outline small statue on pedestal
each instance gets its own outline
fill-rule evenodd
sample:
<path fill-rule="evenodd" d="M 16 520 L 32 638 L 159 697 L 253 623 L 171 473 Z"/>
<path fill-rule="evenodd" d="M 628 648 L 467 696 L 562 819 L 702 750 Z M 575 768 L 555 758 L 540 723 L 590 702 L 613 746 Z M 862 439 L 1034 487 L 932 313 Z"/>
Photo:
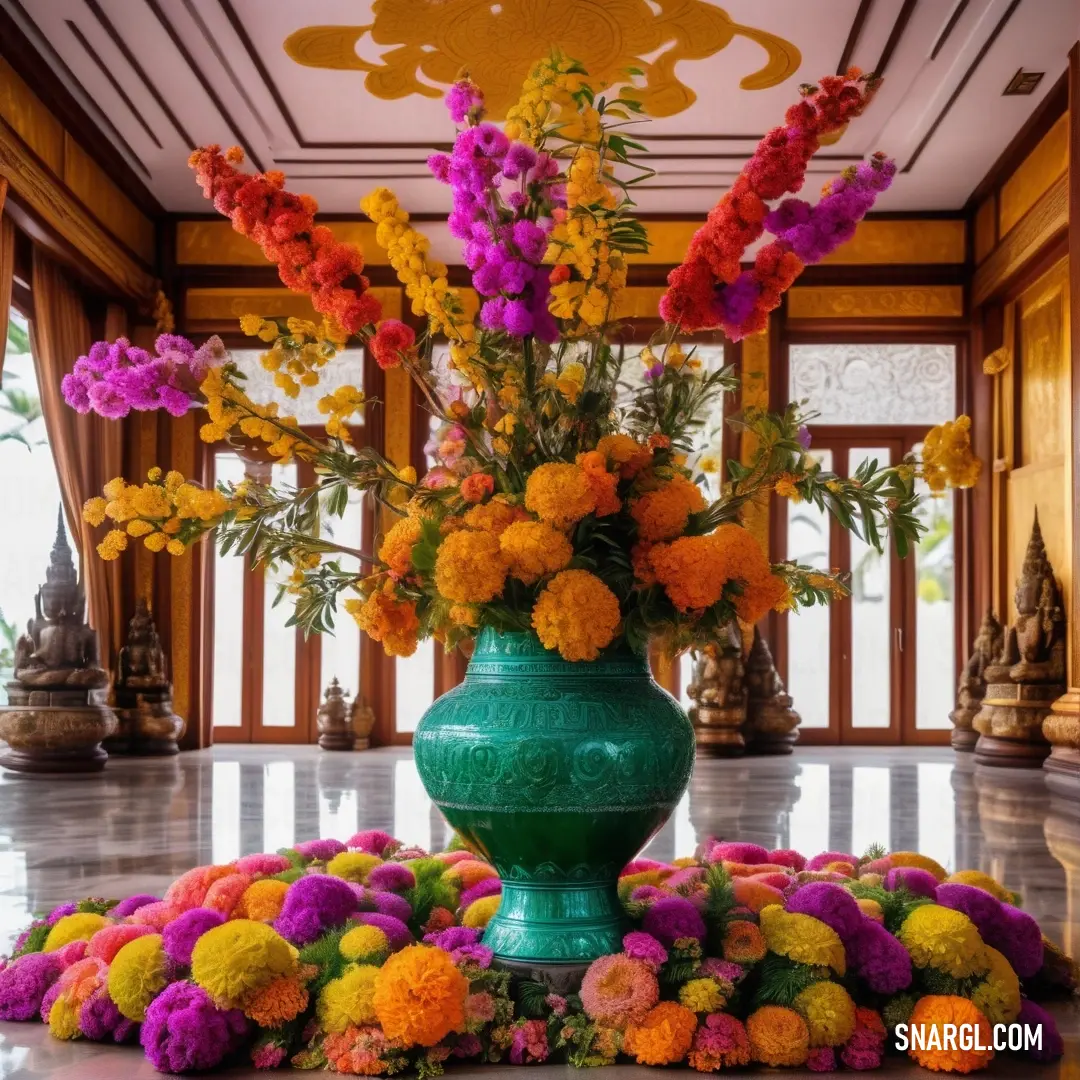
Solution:
<path fill-rule="evenodd" d="M 371 744 L 370 740 L 376 719 L 375 711 L 368 705 L 364 703 L 360 695 L 357 695 L 352 707 L 351 716 L 352 726 L 355 738 L 354 750 L 368 750 Z"/>
<path fill-rule="evenodd" d="M 9 706 L 0 710 L 0 736 L 11 748 L 0 759 L 0 764 L 15 771 L 36 772 L 94 771 L 103 767 L 108 756 L 99 743 L 115 729 L 117 719 L 106 704 L 109 673 L 100 667 L 97 634 L 85 623 L 85 597 L 68 545 L 61 507 L 45 585 L 41 586 L 35 599 L 36 614 L 15 646 L 14 680 L 7 684 Z"/>
<path fill-rule="evenodd" d="M 972 727 L 973 720 L 981 708 L 987 686 L 986 671 L 1001 654 L 1003 643 L 1003 630 L 993 611 L 988 609 L 975 640 L 972 653 L 959 680 L 956 705 L 950 716 L 954 729 L 951 736 L 951 745 L 958 751 L 973 751 L 979 734 Z"/>
<path fill-rule="evenodd" d="M 106 741 L 106 749 L 111 753 L 146 754 L 173 754 L 179 751 L 178 741 L 185 728 L 185 721 L 173 713 L 172 688 L 167 676 L 167 661 L 146 599 L 140 597 L 129 626 L 127 639 L 118 656 L 118 675 L 115 685 L 115 701 L 119 724 L 118 733 Z"/>
<path fill-rule="evenodd" d="M 693 676 L 686 693 L 694 702 L 688 713 L 694 727 L 699 752 L 715 756 L 736 756 L 744 753 L 746 745 L 742 730 L 747 718 L 747 693 L 742 652 L 737 629 L 732 628 L 717 641 L 693 652 L 694 662 Z"/>
<path fill-rule="evenodd" d="M 748 693 L 745 735 L 748 753 L 771 754 L 791 754 L 798 737 L 798 727 L 801 721 L 799 714 L 792 708 L 792 698 L 786 691 L 778 673 L 767 642 L 755 627 L 753 642 L 745 664 L 745 681 Z"/>
<path fill-rule="evenodd" d="M 318 745 L 325 750 L 352 750 L 356 741 L 350 722 L 349 705 L 346 694 L 335 675 L 324 693 L 324 702 L 320 705 L 317 716 L 317 725 L 319 732 Z"/>
<path fill-rule="evenodd" d="M 986 695 L 972 726 L 980 735 L 974 749 L 978 763 L 1008 766 L 1039 766 L 1052 749 L 1041 729 L 1054 700 L 1065 692 L 1065 622 L 1061 594 L 1047 555 L 1036 513 L 1015 595 L 1017 622 L 1005 635 L 1001 657 L 983 673 L 987 684 Z"/>

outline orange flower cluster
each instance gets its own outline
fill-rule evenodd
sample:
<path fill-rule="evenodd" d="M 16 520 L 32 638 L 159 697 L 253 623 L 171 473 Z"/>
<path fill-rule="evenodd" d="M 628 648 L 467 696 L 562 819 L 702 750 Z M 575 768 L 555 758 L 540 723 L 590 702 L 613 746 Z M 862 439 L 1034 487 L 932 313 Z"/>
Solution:
<path fill-rule="evenodd" d="M 682 1060 L 690 1050 L 697 1025 L 697 1018 L 694 1012 L 685 1006 L 673 1001 L 661 1001 L 649 1011 L 641 1023 L 630 1025 L 625 1032 L 623 1048 L 626 1053 L 634 1055 L 638 1063 L 644 1065 L 668 1065 Z"/>
<path fill-rule="evenodd" d="M 365 600 L 350 599 L 345 601 L 345 609 L 354 619 L 361 630 L 374 640 L 382 643 L 387 655 L 408 657 L 416 651 L 419 626 L 415 603 L 411 601 L 400 601 L 387 591 L 375 591 Z"/>
<path fill-rule="evenodd" d="M 294 292 L 310 294 L 315 310 L 334 321 L 352 335 L 381 318 L 381 304 L 369 293 L 362 252 L 356 246 L 338 241 L 327 226 L 316 225 L 313 217 L 319 206 L 311 196 L 294 194 L 284 189 L 285 175 L 277 171 L 254 174 L 243 173 L 236 168 L 243 160 L 243 153 L 236 146 L 222 154 L 217 143 L 195 150 L 188 160 L 206 197 L 212 200 L 216 210 L 230 219 L 236 231 L 258 243 L 267 259 L 277 264 L 281 281 Z"/>
<path fill-rule="evenodd" d="M 413 944 L 392 955 L 381 968 L 376 979 L 373 1000 L 374 1009 L 385 1036 L 407 1047 L 415 1045 L 433 1046 L 453 1031 L 462 1029 L 465 1021 L 464 1004 L 469 988 L 468 981 L 455 965 L 447 952 L 437 948 Z"/>

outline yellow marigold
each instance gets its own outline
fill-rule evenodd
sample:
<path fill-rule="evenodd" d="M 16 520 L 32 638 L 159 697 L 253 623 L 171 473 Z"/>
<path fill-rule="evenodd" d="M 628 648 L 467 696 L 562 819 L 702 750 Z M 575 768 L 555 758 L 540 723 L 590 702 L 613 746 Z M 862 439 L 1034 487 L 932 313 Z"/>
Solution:
<path fill-rule="evenodd" d="M 386 934 L 378 927 L 366 925 L 358 925 L 347 931 L 340 940 L 338 945 L 339 951 L 344 958 L 354 962 L 359 961 L 376 964 L 381 963 L 389 953 L 389 943 Z"/>
<path fill-rule="evenodd" d="M 438 547 L 435 568 L 435 584 L 440 594 L 448 600 L 459 603 L 484 603 L 501 594 L 506 579 L 506 565 L 501 555 L 499 538 L 487 532 L 465 530 L 448 535 Z"/>
<path fill-rule="evenodd" d="M 130 941 L 119 949 L 109 966 L 107 983 L 109 996 L 122 1015 L 134 1022 L 141 1023 L 145 1017 L 146 1008 L 157 994 L 168 982 L 168 962 L 160 934 L 147 934 Z"/>
<path fill-rule="evenodd" d="M 287 882 L 270 878 L 254 881 L 243 892 L 232 914 L 234 918 L 248 919 L 260 922 L 269 923 L 274 921 L 280 913 L 284 903 L 284 898 L 289 886 Z"/>
<path fill-rule="evenodd" d="M 183 555 L 186 550 L 184 543 L 178 539 L 171 539 L 166 545 L 166 550 L 170 555 L 177 556 Z"/>
<path fill-rule="evenodd" d="M 519 521 L 530 520 L 523 509 L 510 503 L 499 496 L 497 496 L 489 502 L 471 507 L 464 515 L 463 522 L 470 528 L 491 533 L 500 537 L 502 532 L 512 524 Z"/>
<path fill-rule="evenodd" d="M 798 962 L 814 966 L 828 966 L 838 975 L 843 975 L 846 969 L 845 950 L 841 940 L 834 930 L 822 921 L 806 914 L 786 912 L 779 904 L 764 907 L 759 914 L 759 925 L 769 950 Z"/>
<path fill-rule="evenodd" d="M 583 518 L 596 508 L 595 497 L 584 470 L 574 463 L 548 463 L 539 466 L 530 474 L 526 482 L 525 506 L 543 520 L 558 528 L 567 528 Z"/>
<path fill-rule="evenodd" d="M 169 541 L 167 535 L 163 532 L 156 532 L 146 536 L 143 542 L 145 547 L 153 552 L 159 552 L 165 549 Z"/>
<path fill-rule="evenodd" d="M 721 597 L 725 583 L 730 576 L 730 562 L 724 547 L 714 536 L 682 536 L 669 544 L 659 543 L 650 550 L 650 563 L 656 578 L 664 587 L 673 604 L 681 611 L 700 610 L 715 604 Z"/>
<path fill-rule="evenodd" d="M 245 1015 L 261 1027 L 272 1028 L 292 1020 L 307 1008 L 309 997 L 308 991 L 298 977 L 280 976 L 255 991 L 245 999 L 243 1010 Z"/>
<path fill-rule="evenodd" d="M 455 626 L 464 627 L 474 627 L 478 625 L 479 621 L 479 612 L 476 607 L 469 605 L 465 605 L 453 604 L 449 609 L 448 613 L 450 620 Z"/>
<path fill-rule="evenodd" d="M 918 999 L 908 1023 L 909 1055 L 923 1067 L 936 1071 L 967 1073 L 979 1070 L 987 1066 L 994 1056 L 992 1029 L 987 1019 L 975 1004 L 960 996 L 928 995 Z M 967 1025 L 972 1034 L 971 1043 L 986 1049 L 957 1049 L 959 1041 L 954 1034 L 961 1025 Z M 945 1025 L 954 1025 L 950 1039 L 945 1038 Z"/>
<path fill-rule="evenodd" d="M 994 896 L 1000 901 L 1015 905 L 1019 899 L 1017 895 L 1004 887 L 995 879 L 989 875 L 977 870 L 965 870 L 953 873 L 944 880 L 949 883 L 958 883 L 970 885 L 980 888 Z"/>
<path fill-rule="evenodd" d="M 809 1043 L 810 1047 L 839 1046 L 845 1042 L 854 1034 L 856 1027 L 856 1006 L 847 991 L 837 983 L 829 981 L 820 981 L 806 988 L 795 997 L 792 1007 L 805 1019 L 809 1033 Z"/>
<path fill-rule="evenodd" d="M 374 640 L 382 643 L 385 654 L 393 656 L 411 656 L 416 650 L 419 625 L 414 601 L 399 601 L 392 595 L 378 590 L 364 601 L 353 599 L 346 600 L 344 605 L 346 610 L 354 619 L 361 630 Z"/>
<path fill-rule="evenodd" d="M 551 579 L 537 600 L 532 613 L 532 625 L 545 648 L 558 650 L 564 660 L 593 660 L 613 641 L 619 627 L 621 616 L 617 597 L 599 578 L 585 570 L 564 570 Z"/>
<path fill-rule="evenodd" d="M 73 1040 L 80 1037 L 82 1033 L 79 1025 L 79 1021 L 82 1003 L 76 1000 L 68 989 L 60 993 L 51 1006 L 48 1016 L 48 1026 L 50 1035 L 56 1039 L 65 1040 Z"/>
<path fill-rule="evenodd" d="M 1015 1020 L 1021 1009 L 1021 997 L 1019 980 L 1007 958 L 997 950 L 988 946 L 986 950 L 989 961 L 989 969 L 983 981 L 975 990 L 971 998 L 992 1024 L 1007 1024 Z"/>
<path fill-rule="evenodd" d="M 705 508 L 705 501 L 698 487 L 681 474 L 675 474 L 672 478 L 656 489 L 645 493 L 631 504 L 630 512 L 638 527 L 639 540 L 649 543 L 672 539 L 685 531 L 690 513 L 699 512 Z"/>
<path fill-rule="evenodd" d="M 932 493 L 939 494 L 949 487 L 962 488 L 975 486 L 981 471 L 982 462 L 972 451 L 970 437 L 971 421 L 968 416 L 962 415 L 956 419 L 933 427 L 925 436 L 921 455 L 923 476 Z"/>
<path fill-rule="evenodd" d="M 83 504 L 82 514 L 83 520 L 95 527 L 99 526 L 105 521 L 107 503 L 105 499 L 101 497 L 96 497 L 88 500 Z"/>
<path fill-rule="evenodd" d="M 511 576 L 531 585 L 541 577 L 562 570 L 573 557 L 572 545 L 563 533 L 543 521 L 519 521 L 506 528 L 500 535 L 500 547 Z"/>
<path fill-rule="evenodd" d="M 491 895 L 473 901 L 465 910 L 462 917 L 462 924 L 473 929 L 483 929 L 498 910 L 501 899 L 501 895 Z"/>
<path fill-rule="evenodd" d="M 884 913 L 879 902 L 870 898 L 859 898 L 856 902 L 862 913 L 877 922 L 884 923 Z M 866 878 L 872 875 L 866 875 L 859 880 L 866 883 Z"/>
<path fill-rule="evenodd" d="M 382 859 L 375 855 L 369 853 L 354 851 L 344 851 L 333 857 L 327 865 L 326 870 L 328 874 L 351 882 L 362 883 L 373 868 L 382 864 Z"/>
<path fill-rule="evenodd" d="M 627 1027 L 623 1042 L 624 1052 L 635 1056 L 637 1063 L 645 1065 L 668 1065 L 682 1060 L 690 1050 L 697 1025 L 697 1018 L 693 1009 L 672 1001 L 662 1001 L 653 1007 L 639 1024 L 632 1024 Z"/>
<path fill-rule="evenodd" d="M 320 992 L 317 1003 L 317 1016 L 322 1029 L 331 1033 L 344 1031 L 348 1026 L 374 1023 L 376 1019 L 374 1004 L 375 987 L 380 968 L 373 965 L 366 964 L 349 966 L 342 976 L 327 983 Z"/>
<path fill-rule="evenodd" d="M 773 1067 L 803 1065 L 809 1054 L 809 1033 L 805 1021 L 795 1010 L 781 1006 L 767 1005 L 758 1009 L 748 1017 L 745 1025 L 753 1061 Z"/>
<path fill-rule="evenodd" d="M 927 904 L 914 908 L 904 921 L 897 935 L 911 955 L 913 963 L 918 967 L 932 967 L 958 979 L 985 972 L 989 965 L 989 957 L 975 925 L 969 917 L 961 912 L 933 904 Z"/>
<path fill-rule="evenodd" d="M 726 1003 L 727 997 L 720 985 L 715 979 L 706 977 L 688 980 L 679 990 L 679 1002 L 696 1013 L 708 1013 L 720 1011 Z"/>
<path fill-rule="evenodd" d="M 108 532 L 96 549 L 98 554 L 103 560 L 110 561 L 117 559 L 122 551 L 127 549 L 128 538 L 125 532 L 114 528 Z"/>
<path fill-rule="evenodd" d="M 111 920 L 102 915 L 93 913 L 74 913 L 62 917 L 52 926 L 41 950 L 46 953 L 55 951 L 74 941 L 88 941 L 99 930 L 111 924 Z"/>
<path fill-rule="evenodd" d="M 461 1030 L 465 1022 L 464 1003 L 470 985 L 446 952 L 431 946 L 411 945 L 392 955 L 378 971 L 373 1000 L 376 1016 L 387 1038 L 397 1040 L 406 1048 L 416 1045 L 433 1046 L 452 1032 Z"/>
<path fill-rule="evenodd" d="M 948 875 L 947 871 L 935 860 L 927 856 L 914 852 L 903 851 L 891 853 L 889 857 L 890 865 L 894 867 L 912 867 L 925 870 L 933 875 L 939 882 L 944 880 Z"/>
<path fill-rule="evenodd" d="M 233 919 L 204 933 L 197 941 L 192 952 L 191 977 L 223 1008 L 239 1007 L 248 995 L 281 975 L 292 976 L 297 972 L 297 950 L 269 926 L 252 920 Z"/>

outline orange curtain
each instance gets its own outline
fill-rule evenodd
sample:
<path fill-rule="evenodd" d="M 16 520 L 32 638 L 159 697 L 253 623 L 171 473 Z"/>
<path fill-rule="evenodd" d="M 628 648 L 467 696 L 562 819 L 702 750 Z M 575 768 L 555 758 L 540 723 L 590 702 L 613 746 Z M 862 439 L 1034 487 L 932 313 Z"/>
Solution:
<path fill-rule="evenodd" d="M 85 500 L 100 493 L 104 484 L 122 473 L 122 424 L 93 414 L 79 415 L 64 402 L 60 382 L 79 356 L 87 353 L 92 343 L 91 331 L 82 296 L 61 267 L 35 246 L 31 279 L 35 313 L 32 325 L 32 347 L 47 432 L 54 458 L 68 524 L 81 558 L 82 573 L 87 593 L 90 624 L 98 631 L 104 666 L 114 667 L 122 629 L 122 600 L 119 562 L 107 563 L 97 557 L 92 529 L 82 519 L 81 508 Z M 116 330 L 120 309 L 109 311 L 110 331 Z"/>
<path fill-rule="evenodd" d="M 11 308 L 15 247 L 15 229 L 10 217 L 3 212 L 8 186 L 7 178 L 0 177 L 0 379 L 2 376 L 6 348 L 10 306 Z"/>

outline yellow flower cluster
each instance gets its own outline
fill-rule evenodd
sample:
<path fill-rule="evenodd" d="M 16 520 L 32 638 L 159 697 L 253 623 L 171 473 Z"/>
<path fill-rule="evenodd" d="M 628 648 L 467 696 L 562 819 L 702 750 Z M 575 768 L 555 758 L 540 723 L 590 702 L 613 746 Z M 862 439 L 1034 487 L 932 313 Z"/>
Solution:
<path fill-rule="evenodd" d="M 206 400 L 206 407 L 210 420 L 200 428 L 200 437 L 204 442 L 211 443 L 227 439 L 237 427 L 243 436 L 267 443 L 267 451 L 274 457 L 288 462 L 301 441 L 295 417 L 278 417 L 278 403 L 260 405 L 252 401 L 247 394 L 232 382 L 225 367 L 210 368 L 199 389 Z"/>
<path fill-rule="evenodd" d="M 448 600 L 461 604 L 486 603 L 502 593 L 508 568 L 500 553 L 500 539 L 489 532 L 461 530 L 446 537 L 440 545 L 437 554 L 434 574 L 436 587 L 441 595 Z"/>
<path fill-rule="evenodd" d="M 564 570 L 552 578 L 536 602 L 532 616 L 532 625 L 545 648 L 558 650 L 563 659 L 571 661 L 594 660 L 614 639 L 621 621 L 619 603 L 615 594 L 596 576 L 585 570 Z"/>
<path fill-rule="evenodd" d="M 825 923 L 809 915 L 786 912 L 778 903 L 763 908 L 759 914 L 759 925 L 769 950 L 797 962 L 813 966 L 830 967 L 838 976 L 846 972 L 846 959 L 843 943 L 835 931 Z"/>
<path fill-rule="evenodd" d="M 128 484 L 121 476 L 109 481 L 103 489 L 103 497 L 92 498 L 83 505 L 82 518 L 92 526 L 100 526 L 108 518 L 125 529 L 111 529 L 96 548 L 100 557 L 108 561 L 116 559 L 127 547 L 129 537 L 141 537 L 146 548 L 156 552 L 165 550 L 174 555 L 182 555 L 192 541 L 214 526 L 234 505 L 221 491 L 203 488 L 187 481 L 175 469 L 164 475 L 159 467 L 149 470 L 148 482 L 141 485 Z"/>
<path fill-rule="evenodd" d="M 349 599 L 344 602 L 345 609 L 355 620 L 359 628 L 373 640 L 382 643 L 387 655 L 408 657 L 416 651 L 419 626 L 415 604 L 411 601 L 398 601 L 389 591 L 375 591 L 365 600 Z"/>
<path fill-rule="evenodd" d="M 559 372 L 550 371 L 545 373 L 541 382 L 542 388 L 557 391 L 571 404 L 575 404 L 583 389 L 587 375 L 584 365 L 578 362 L 573 362 L 568 364 Z"/>
<path fill-rule="evenodd" d="M 922 475 L 933 494 L 940 494 L 949 487 L 966 488 L 974 486 L 981 472 L 982 462 L 972 451 L 970 438 L 971 421 L 968 416 L 962 415 L 955 420 L 943 423 L 931 429 L 925 437 L 922 452 Z"/>
<path fill-rule="evenodd" d="M 791 1005 L 805 1020 L 809 1033 L 809 1043 L 811 1047 L 827 1046 L 834 1047 L 845 1043 L 856 1031 L 856 1007 L 848 992 L 840 985 L 830 980 L 824 980 L 813 984 L 799 993 Z"/>
<path fill-rule="evenodd" d="M 248 336 L 256 337 L 273 345 L 260 359 L 262 366 L 274 374 L 274 384 L 290 397 L 297 398 L 301 386 L 316 386 L 319 381 L 319 371 L 345 346 L 346 334 L 325 318 L 320 325 L 310 320 L 290 317 L 286 323 L 286 332 L 282 332 L 277 322 L 251 313 L 240 318 L 241 330 Z"/>
<path fill-rule="evenodd" d="M 989 961 L 989 969 L 982 984 L 977 987 L 972 995 L 972 1000 L 992 1024 L 1005 1024 L 1013 1022 L 1019 1014 L 1021 1006 L 1021 996 L 1019 980 L 1008 959 L 997 950 L 987 946 L 986 951 Z"/>
<path fill-rule="evenodd" d="M 328 436 L 340 439 L 345 442 L 351 442 L 351 434 L 349 428 L 349 422 L 354 414 L 363 409 L 366 399 L 364 392 L 352 385 L 344 385 L 336 389 L 330 394 L 323 396 L 318 403 L 319 412 L 327 417 L 325 428 Z"/>
<path fill-rule="evenodd" d="M 566 528 L 580 520 L 596 508 L 596 499 L 584 470 L 576 464 L 562 463 L 548 463 L 539 466 L 530 474 L 526 482 L 525 505 L 542 520 L 557 528 Z"/>
<path fill-rule="evenodd" d="M 523 85 L 521 98 L 508 111 L 504 131 L 509 138 L 534 146 L 541 140 L 548 125 L 557 116 L 560 120 L 562 111 L 577 113 L 577 104 L 573 96 L 587 86 L 584 74 L 572 70 L 574 62 L 564 57 L 550 57 L 535 63 Z M 567 123 L 559 129 L 559 135 L 569 140 L 585 142 L 597 142 L 600 136 L 600 120 L 598 112 L 592 106 L 588 106 L 573 118 L 567 117 Z"/>
<path fill-rule="evenodd" d="M 908 950 L 916 967 L 932 967 L 957 979 L 986 972 L 990 964 L 988 953 L 975 925 L 966 914 L 934 904 L 927 904 L 915 908 L 904 921 L 897 936 Z"/>
<path fill-rule="evenodd" d="M 533 584 L 541 577 L 564 569 L 573 557 L 573 548 L 564 534 L 545 522 L 518 521 L 505 528 L 499 536 L 500 548 L 509 570 L 510 575 L 526 584 Z"/>
<path fill-rule="evenodd" d="M 458 291 L 448 285 L 445 265 L 429 258 L 430 240 L 409 224 L 409 214 L 402 208 L 393 192 L 386 187 L 378 187 L 361 201 L 361 209 L 376 225 L 376 241 L 387 253 L 390 262 L 410 299 L 413 313 L 427 316 L 433 332 L 443 334 L 451 343 L 450 358 L 455 367 L 477 383 L 479 375 L 472 361 L 478 350 L 473 322 L 465 316 Z"/>

